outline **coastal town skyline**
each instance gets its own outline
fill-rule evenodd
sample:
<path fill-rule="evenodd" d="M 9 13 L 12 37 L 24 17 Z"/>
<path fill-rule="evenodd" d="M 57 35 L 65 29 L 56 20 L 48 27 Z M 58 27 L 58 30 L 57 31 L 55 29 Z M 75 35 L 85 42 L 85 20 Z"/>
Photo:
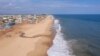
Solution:
<path fill-rule="evenodd" d="M 0 0 L 0 14 L 43 14 L 41 13 L 48 14 L 100 14 L 100 1 L 98 0 L 83 0 L 85 1 L 81 0 Z"/>

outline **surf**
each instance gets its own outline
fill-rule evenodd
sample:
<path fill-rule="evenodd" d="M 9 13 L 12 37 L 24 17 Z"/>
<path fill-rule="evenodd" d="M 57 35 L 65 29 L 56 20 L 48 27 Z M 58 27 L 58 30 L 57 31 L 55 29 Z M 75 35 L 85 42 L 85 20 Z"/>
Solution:
<path fill-rule="evenodd" d="M 59 20 L 54 18 L 54 16 L 51 17 L 54 19 L 54 27 L 57 33 L 56 34 L 55 38 L 54 38 L 52 47 L 49 49 L 47 53 L 48 53 L 48 56 L 76 56 L 72 54 L 74 53 L 73 52 L 68 43 L 65 39 L 64 41 L 64 34 L 60 31 L 62 31 L 62 28 Z"/>

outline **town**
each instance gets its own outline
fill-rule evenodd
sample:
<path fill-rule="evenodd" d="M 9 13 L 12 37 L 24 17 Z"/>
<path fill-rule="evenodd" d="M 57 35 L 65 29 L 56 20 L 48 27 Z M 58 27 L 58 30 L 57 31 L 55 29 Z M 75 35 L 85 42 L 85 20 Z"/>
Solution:
<path fill-rule="evenodd" d="M 31 23 L 34 24 L 39 22 L 47 16 L 48 15 L 42 14 L 44 15 L 0 15 L 0 30 L 3 30 L 11 28 L 13 25 L 17 24 L 21 24 L 22 22 L 25 23 L 23 22 L 27 23 Z"/>

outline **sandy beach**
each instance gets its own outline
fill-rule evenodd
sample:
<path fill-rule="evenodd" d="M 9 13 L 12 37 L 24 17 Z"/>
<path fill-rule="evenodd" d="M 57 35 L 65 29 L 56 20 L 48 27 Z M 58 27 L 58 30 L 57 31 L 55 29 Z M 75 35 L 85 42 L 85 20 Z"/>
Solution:
<path fill-rule="evenodd" d="M 55 32 L 52 28 L 54 21 L 51 16 L 47 16 L 45 19 L 40 22 L 36 24 L 32 24 L 24 23 L 17 25 L 16 25 L 12 28 L 5 31 L 1 31 L 0 34 L 0 56 L 48 56 L 47 54 L 47 50 L 52 46 L 54 37 L 55 36 Z"/>

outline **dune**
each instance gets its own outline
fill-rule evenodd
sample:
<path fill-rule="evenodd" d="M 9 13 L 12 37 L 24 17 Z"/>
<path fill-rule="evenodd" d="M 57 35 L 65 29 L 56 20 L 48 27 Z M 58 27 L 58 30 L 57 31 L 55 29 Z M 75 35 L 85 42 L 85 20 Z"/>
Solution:
<path fill-rule="evenodd" d="M 18 25 L 15 25 L 15 26 L 10 29 L 12 30 L 6 31 L 8 30 L 2 31 L 0 33 L 1 37 L 0 38 L 0 56 L 48 56 L 47 53 L 48 49 L 52 46 L 54 37 L 56 33 L 53 29 L 52 27 L 54 22 L 54 21 L 51 16 L 48 16 L 40 22 L 36 24 L 23 23 Z"/>

